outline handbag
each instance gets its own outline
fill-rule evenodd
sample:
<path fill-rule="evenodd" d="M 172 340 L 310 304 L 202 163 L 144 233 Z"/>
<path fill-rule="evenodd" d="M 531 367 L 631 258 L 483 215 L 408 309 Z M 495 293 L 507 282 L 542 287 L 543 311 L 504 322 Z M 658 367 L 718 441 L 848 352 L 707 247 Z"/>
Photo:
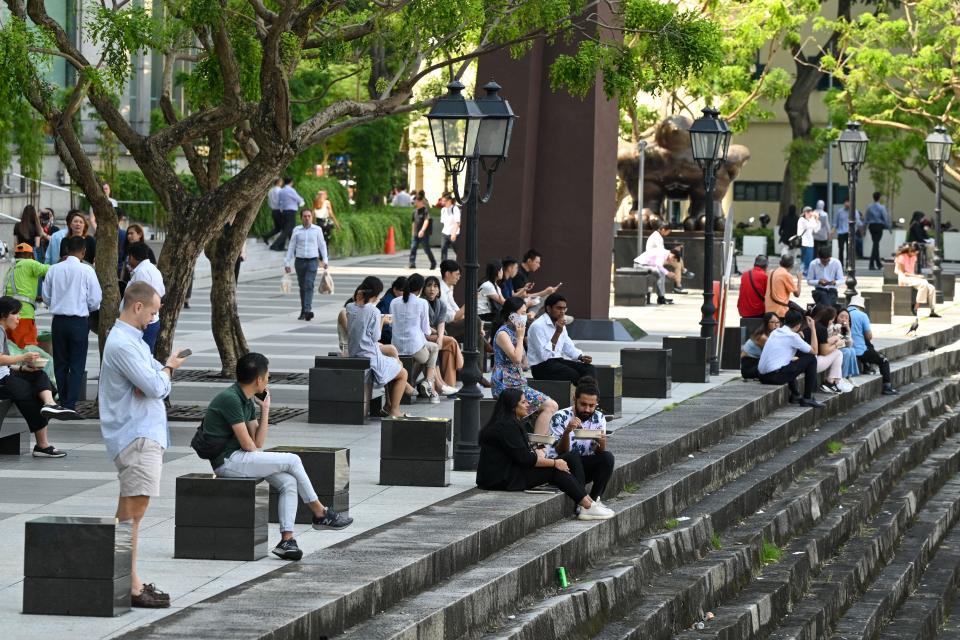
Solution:
<path fill-rule="evenodd" d="M 334 283 L 332 277 L 327 269 L 323 269 L 319 275 L 318 293 L 323 294 L 334 294 Z"/>
<path fill-rule="evenodd" d="M 214 437 L 204 431 L 202 421 L 196 431 L 191 441 L 190 445 L 201 459 L 210 460 L 214 459 L 222 453 L 230 437 Z"/>
<path fill-rule="evenodd" d="M 787 244 L 790 248 L 794 249 L 802 247 L 802 236 L 798 235 L 794 235 L 788 239 Z"/>

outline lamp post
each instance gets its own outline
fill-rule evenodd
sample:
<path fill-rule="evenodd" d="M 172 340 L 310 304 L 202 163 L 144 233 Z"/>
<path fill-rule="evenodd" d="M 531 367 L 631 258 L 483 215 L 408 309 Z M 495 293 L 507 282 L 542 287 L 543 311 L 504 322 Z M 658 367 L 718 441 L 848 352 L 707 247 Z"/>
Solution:
<path fill-rule="evenodd" d="M 847 172 L 850 205 L 848 213 L 848 224 L 847 271 L 845 296 L 848 303 L 857 294 L 855 238 L 856 230 L 856 188 L 859 170 L 864 163 L 869 139 L 864 131 L 862 131 L 858 122 L 848 122 L 846 128 L 839 137 L 838 144 L 841 161 Z"/>
<path fill-rule="evenodd" d="M 944 169 L 945 164 L 949 161 L 953 141 L 942 125 L 938 125 L 925 141 L 928 160 L 934 168 L 936 178 L 935 199 L 935 252 L 932 269 L 935 280 L 937 303 L 943 302 L 942 276 L 943 240 L 941 221 L 942 188 Z"/>
<path fill-rule="evenodd" d="M 637 203 L 637 256 L 643 253 L 644 249 L 642 211 L 643 213 L 643 190 L 645 178 L 645 151 L 648 145 L 647 140 L 640 140 L 638 143 L 638 157 L 639 161 Z"/>
<path fill-rule="evenodd" d="M 726 161 L 731 135 L 729 128 L 725 122 L 719 118 L 719 112 L 710 106 L 702 110 L 703 115 L 694 122 L 689 130 L 693 157 L 703 172 L 706 195 L 706 212 L 705 227 L 703 304 L 701 308 L 701 337 L 710 338 L 709 354 L 710 374 L 719 374 L 719 363 L 716 351 L 716 320 L 714 316 L 716 309 L 713 290 L 714 244 L 714 208 L 715 174 L 717 167 Z"/>
<path fill-rule="evenodd" d="M 483 87 L 487 94 L 476 100 L 468 100 L 461 94 L 465 86 L 457 80 L 447 84 L 448 93 L 437 100 L 427 116 L 435 153 L 453 179 L 453 191 L 456 201 L 463 206 L 465 218 L 465 306 L 463 386 L 458 394 L 461 403 L 459 439 L 454 443 L 454 470 L 476 470 L 479 458 L 479 407 L 482 391 L 479 384 L 481 377 L 478 347 L 479 333 L 476 291 L 478 287 L 478 225 L 477 212 L 479 203 L 487 203 L 492 195 L 493 174 L 507 157 L 515 116 L 507 101 L 498 95 L 501 86 L 492 81 Z M 459 194 L 457 176 L 466 166 L 465 193 Z M 486 187 L 484 193 L 480 193 L 479 173 L 481 169 L 486 173 Z"/>

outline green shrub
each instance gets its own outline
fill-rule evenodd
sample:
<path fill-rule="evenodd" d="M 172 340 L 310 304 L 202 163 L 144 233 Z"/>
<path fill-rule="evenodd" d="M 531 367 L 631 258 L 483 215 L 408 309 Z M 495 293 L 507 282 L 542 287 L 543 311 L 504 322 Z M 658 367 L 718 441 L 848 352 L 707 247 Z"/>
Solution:
<path fill-rule="evenodd" d="M 762 541 L 761 558 L 764 564 L 771 564 L 779 562 L 782 558 L 783 552 L 776 544 L 769 542 L 764 538 Z"/>
<path fill-rule="evenodd" d="M 404 208 L 400 209 L 388 206 L 365 208 L 358 211 L 351 211 L 337 216 L 343 228 L 334 232 L 330 247 L 331 255 L 337 257 L 377 254 L 382 253 L 389 229 L 393 225 L 397 251 L 402 252 L 409 248 L 411 236 L 410 222 L 411 210 Z"/>
<path fill-rule="evenodd" d="M 347 189 L 337 179 L 329 177 L 296 176 L 292 185 L 306 202 L 305 207 L 311 207 L 315 196 L 321 190 L 326 190 L 335 214 L 339 220 L 351 210 Z M 254 237 L 260 237 L 272 230 L 273 226 L 272 214 L 265 200 L 251 229 L 250 235 Z"/>
<path fill-rule="evenodd" d="M 766 254 L 771 255 L 775 254 L 774 243 L 774 229 L 770 228 L 735 228 L 733 231 L 733 236 L 735 240 L 736 248 L 741 251 L 743 250 L 743 236 L 767 236 L 767 247 Z"/>

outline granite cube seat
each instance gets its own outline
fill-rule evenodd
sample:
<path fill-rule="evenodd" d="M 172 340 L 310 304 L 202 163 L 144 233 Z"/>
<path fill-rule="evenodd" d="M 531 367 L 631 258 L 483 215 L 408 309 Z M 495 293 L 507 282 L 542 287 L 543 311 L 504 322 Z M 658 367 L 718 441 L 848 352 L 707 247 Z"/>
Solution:
<path fill-rule="evenodd" d="M 479 423 L 481 428 L 488 422 L 493 413 L 493 409 L 497 401 L 490 398 L 481 398 L 479 402 Z M 462 410 L 462 401 L 458 396 L 454 401 L 453 434 L 453 443 L 457 442 L 460 438 L 460 433 L 462 422 L 461 412 Z"/>
<path fill-rule="evenodd" d="M 449 485 L 452 453 L 452 421 L 447 418 L 411 417 L 384 418 L 381 422 L 380 485 L 441 487 Z"/>
<path fill-rule="evenodd" d="M 739 325 L 745 328 L 748 337 L 754 333 L 758 329 L 762 328 L 764 324 L 763 318 L 740 318 Z"/>
<path fill-rule="evenodd" d="M 567 380 L 540 380 L 530 379 L 526 382 L 530 388 L 539 391 L 555 401 L 560 409 L 571 406 L 573 402 L 574 386 Z"/>
<path fill-rule="evenodd" d="M 617 364 L 603 365 L 594 364 L 597 376 L 597 380 L 600 393 L 598 400 L 599 408 L 609 417 L 616 417 L 622 414 L 623 379 L 623 367 Z"/>
<path fill-rule="evenodd" d="M 875 291 L 867 291 L 860 293 L 864 298 L 866 305 L 866 311 L 873 323 L 886 324 L 892 323 L 893 317 L 894 293 L 886 291 L 877 292 Z"/>
<path fill-rule="evenodd" d="M 614 276 L 614 304 L 620 306 L 644 306 L 649 303 L 655 289 L 657 277 L 647 270 L 629 267 L 616 269 Z"/>
<path fill-rule="evenodd" d="M 0 455 L 20 455 L 29 452 L 31 448 L 29 428 L 26 423 L 21 421 L 4 420 L 14 405 L 10 399 L 0 400 Z"/>
<path fill-rule="evenodd" d="M 697 336 L 671 336 L 663 338 L 662 344 L 664 349 L 671 349 L 672 353 L 671 364 L 671 376 L 674 381 L 700 383 L 709 382 L 709 363 L 710 339 Z"/>
<path fill-rule="evenodd" d="M 953 301 L 955 294 L 955 290 L 956 274 L 942 272 L 941 275 L 942 287 L 942 291 L 938 292 L 938 295 L 942 295 L 942 302 L 948 302 Z M 936 280 L 933 274 L 927 276 L 928 281 L 936 286 Z M 938 303 L 941 299 L 938 297 Z"/>
<path fill-rule="evenodd" d="M 349 358 L 325 356 L 316 356 L 315 365 L 309 372 L 308 401 L 308 423 L 363 424 L 370 413 L 373 401 L 373 379 L 368 358 Z"/>
<path fill-rule="evenodd" d="M 266 450 L 267 452 L 292 453 L 300 457 L 307 475 L 321 503 L 337 512 L 349 513 L 350 461 L 350 449 L 343 447 L 320 447 L 278 446 Z M 280 492 L 270 485 L 269 496 L 268 522 L 279 523 L 278 508 Z M 313 519 L 313 512 L 298 498 L 298 505 L 295 520 L 295 524 L 311 524 Z"/>
<path fill-rule="evenodd" d="M 742 345 L 746 342 L 748 337 L 747 328 L 743 326 L 736 327 L 724 327 L 723 342 L 721 353 L 720 363 L 721 369 L 727 369 L 740 370 L 740 355 Z"/>
<path fill-rule="evenodd" d="M 622 384 L 622 395 L 628 397 L 651 398 L 670 398 L 672 381 L 671 374 L 672 365 L 670 349 L 650 349 L 626 348 L 621 350 Z"/>
<path fill-rule="evenodd" d="M 194 473 L 179 476 L 176 481 L 175 531 L 174 558 L 228 560 L 256 560 L 267 555 L 269 489 L 265 478 L 235 478 L 221 477 L 208 473 Z"/>
<path fill-rule="evenodd" d="M 895 263 L 891 262 L 884 262 L 882 266 L 883 280 L 884 285 L 888 284 L 897 285 L 898 283 L 898 277 L 895 271 Z"/>
<path fill-rule="evenodd" d="M 60 516 L 45 516 L 26 522 L 25 527 L 24 579 L 23 586 L 23 613 L 29 614 L 100 616 L 107 617 L 119 615 L 131 608 L 131 521 L 117 523 L 115 518 Z"/>
<path fill-rule="evenodd" d="M 408 375 L 408 383 L 415 388 L 417 387 L 414 375 L 419 373 L 420 367 L 415 362 L 412 356 L 400 356 L 401 363 L 406 370 Z M 403 394 L 400 403 L 402 405 L 411 405 L 415 400 L 416 396 L 413 397 Z"/>
<path fill-rule="evenodd" d="M 892 293 L 893 295 L 893 311 L 894 315 L 904 315 L 909 316 L 914 315 L 913 306 L 916 299 L 916 291 L 913 287 L 883 284 L 882 291 Z"/>

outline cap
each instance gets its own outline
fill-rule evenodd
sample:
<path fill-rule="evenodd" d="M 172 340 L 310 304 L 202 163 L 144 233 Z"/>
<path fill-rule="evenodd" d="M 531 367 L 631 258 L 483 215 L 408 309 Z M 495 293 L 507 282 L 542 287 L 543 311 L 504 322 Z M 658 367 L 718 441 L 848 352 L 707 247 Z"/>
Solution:
<path fill-rule="evenodd" d="M 859 295 L 853 295 L 847 306 L 857 307 L 861 309 L 865 309 L 865 300 L 863 296 Z"/>
<path fill-rule="evenodd" d="M 16 253 L 34 253 L 34 247 L 29 244 L 25 243 L 20 243 L 15 246 L 14 251 Z"/>

